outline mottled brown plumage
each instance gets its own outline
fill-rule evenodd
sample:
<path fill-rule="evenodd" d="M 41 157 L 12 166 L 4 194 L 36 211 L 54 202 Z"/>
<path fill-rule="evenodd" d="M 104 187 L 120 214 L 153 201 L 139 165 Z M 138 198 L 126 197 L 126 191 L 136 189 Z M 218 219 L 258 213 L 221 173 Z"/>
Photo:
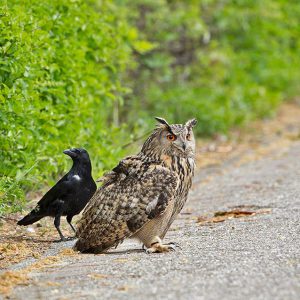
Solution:
<path fill-rule="evenodd" d="M 99 253 L 118 244 L 128 237 L 138 238 L 147 248 L 147 252 L 163 252 L 173 249 L 172 245 L 164 245 L 161 241 L 175 218 L 182 208 L 187 199 L 188 192 L 191 186 L 194 172 L 194 159 L 195 143 L 192 130 L 197 121 L 193 119 L 183 125 L 179 124 L 169 125 L 164 119 L 156 118 L 160 124 L 147 139 L 138 155 L 126 157 L 110 172 L 106 173 L 102 180 L 103 184 L 96 192 L 86 208 L 78 226 L 78 239 L 74 249 L 84 252 Z"/>

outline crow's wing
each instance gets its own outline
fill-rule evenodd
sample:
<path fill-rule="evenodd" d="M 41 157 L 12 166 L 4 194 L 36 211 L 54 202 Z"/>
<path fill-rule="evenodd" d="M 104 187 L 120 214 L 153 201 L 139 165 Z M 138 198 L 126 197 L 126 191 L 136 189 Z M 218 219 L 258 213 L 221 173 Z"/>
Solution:
<path fill-rule="evenodd" d="M 40 208 L 40 210 L 46 209 L 48 207 L 55 201 L 58 199 L 62 199 L 67 195 L 72 194 L 70 193 L 75 193 L 76 189 L 75 189 L 77 182 L 72 177 L 69 181 L 66 176 L 65 176 L 55 184 L 42 198 L 37 204 Z"/>
<path fill-rule="evenodd" d="M 99 252 L 116 245 L 125 238 L 132 235 L 146 224 L 151 219 L 164 212 L 169 203 L 176 191 L 179 179 L 175 173 L 164 167 L 156 165 L 151 166 L 147 165 L 144 170 L 140 170 L 135 174 L 130 174 L 124 179 L 118 180 L 108 185 L 99 188 L 87 206 L 79 223 L 78 230 L 79 239 L 74 248 L 81 251 L 90 251 Z"/>

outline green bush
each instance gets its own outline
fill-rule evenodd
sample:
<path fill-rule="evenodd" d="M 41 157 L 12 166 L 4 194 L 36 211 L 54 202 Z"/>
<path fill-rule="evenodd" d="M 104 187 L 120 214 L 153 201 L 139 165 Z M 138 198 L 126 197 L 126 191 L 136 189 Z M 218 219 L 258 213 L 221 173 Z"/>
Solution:
<path fill-rule="evenodd" d="M 142 120 L 149 120 L 153 114 L 166 116 L 173 121 L 182 121 L 194 115 L 199 121 L 198 132 L 205 135 L 217 132 L 226 132 L 230 127 L 242 124 L 254 118 L 271 115 L 281 101 L 299 92 L 300 64 L 299 48 L 300 44 L 299 22 L 300 16 L 300 2 L 279 0 L 237 0 L 233 1 L 223 0 L 185 1 L 174 0 L 170 1 L 163 0 L 155 1 L 139 0 L 135 1 L 122 0 L 118 1 L 131 9 L 130 22 L 138 28 L 142 38 L 152 42 L 154 49 L 145 53 L 135 52 L 138 67 L 131 74 L 128 84 L 134 92 L 125 102 L 124 113 L 130 119 L 136 118 L 136 110 Z"/>
<path fill-rule="evenodd" d="M 5 212 L 15 212 L 21 209 L 24 204 L 24 192 L 19 186 L 17 182 L 14 178 L 7 177 L 5 176 L 1 176 L 0 179 L 0 213 Z"/>
<path fill-rule="evenodd" d="M 125 126 L 118 127 L 113 124 L 114 109 L 124 91 L 118 74 L 131 62 L 130 28 L 122 18 L 120 11 L 108 1 L 103 1 L 101 5 L 97 5 L 97 1 L 78 1 L 58 0 L 48 1 L 30 0 L 23 1 L 11 0 L 1 9 L 0 30 L 0 98 L 1 106 L 0 143 L 1 147 L 0 160 L 0 173 L 3 181 L 11 182 L 9 178 L 18 179 L 18 183 L 26 190 L 51 184 L 60 173 L 69 168 L 71 162 L 61 152 L 68 147 L 85 147 L 91 153 L 96 177 L 104 169 L 111 167 L 122 152 L 120 146 L 123 142 L 123 131 Z"/>
<path fill-rule="evenodd" d="M 26 0 L 10 0 L 1 7 L 0 18 L 0 146 L 0 212 L 17 209 L 22 206 L 23 192 L 52 185 L 57 177 L 70 167 L 70 161 L 61 152 L 68 147 L 85 147 L 91 155 L 95 178 L 104 170 L 110 168 L 125 152 L 122 145 L 153 127 L 153 115 L 163 116 L 171 122 L 179 122 L 195 116 L 199 120 L 198 133 L 207 135 L 219 132 L 227 132 L 230 127 L 244 124 L 252 119 L 272 115 L 279 103 L 299 93 L 300 59 L 298 51 L 300 44 L 299 24 L 300 14 L 300 2 L 279 0 L 203 0 L 199 1 L 159 0 L 154 1 L 146 0 L 54 0 L 50 1 Z"/>

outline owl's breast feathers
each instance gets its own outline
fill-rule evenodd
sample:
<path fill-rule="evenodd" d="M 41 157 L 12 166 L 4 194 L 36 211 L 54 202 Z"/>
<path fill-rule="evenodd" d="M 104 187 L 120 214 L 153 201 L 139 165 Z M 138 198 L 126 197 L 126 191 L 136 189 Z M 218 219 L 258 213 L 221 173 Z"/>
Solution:
<path fill-rule="evenodd" d="M 79 238 L 74 248 L 83 252 L 93 252 L 99 253 L 106 249 L 117 245 L 127 237 L 131 236 L 152 219 L 162 214 L 166 209 L 170 201 L 172 201 L 181 183 L 179 174 L 168 167 L 160 160 L 156 160 L 140 155 L 135 156 L 130 156 L 121 161 L 117 167 L 103 177 L 103 184 L 97 191 L 89 203 L 85 210 L 78 226 L 78 234 Z"/>
<path fill-rule="evenodd" d="M 168 224 L 168 228 L 175 218 L 182 209 L 187 199 L 188 193 L 192 185 L 192 180 L 194 175 L 195 163 L 194 156 L 181 157 L 179 156 L 171 156 L 163 155 L 162 160 L 165 166 L 166 166 L 175 173 L 176 173 L 179 179 L 179 183 L 176 190 L 174 197 L 174 206 L 172 216 Z"/>

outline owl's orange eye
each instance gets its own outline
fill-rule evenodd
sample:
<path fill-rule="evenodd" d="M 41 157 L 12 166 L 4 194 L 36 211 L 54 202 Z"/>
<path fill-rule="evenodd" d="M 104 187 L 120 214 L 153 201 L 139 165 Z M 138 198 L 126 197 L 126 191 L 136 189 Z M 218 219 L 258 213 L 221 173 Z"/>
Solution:
<path fill-rule="evenodd" d="M 173 134 L 168 134 L 167 137 L 168 140 L 170 141 L 174 141 L 178 138 Z"/>
<path fill-rule="evenodd" d="M 189 142 L 191 140 L 191 136 L 192 135 L 188 134 L 187 133 L 186 138 Z"/>

